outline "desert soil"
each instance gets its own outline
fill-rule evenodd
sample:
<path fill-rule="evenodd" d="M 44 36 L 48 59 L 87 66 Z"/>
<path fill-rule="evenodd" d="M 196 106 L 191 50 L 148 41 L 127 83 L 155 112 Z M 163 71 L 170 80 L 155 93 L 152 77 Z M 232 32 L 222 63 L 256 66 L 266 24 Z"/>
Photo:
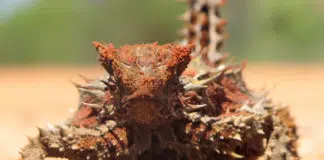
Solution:
<path fill-rule="evenodd" d="M 0 159 L 17 159 L 19 149 L 28 142 L 26 136 L 35 136 L 37 133 L 36 126 L 45 126 L 49 123 L 57 124 L 62 123 L 65 118 L 69 116 L 74 109 L 76 109 L 78 100 L 78 93 L 70 81 L 82 82 L 78 76 L 79 73 L 94 78 L 100 75 L 103 71 L 97 67 L 91 66 L 39 67 L 2 67 L 0 69 L 0 105 L 1 109 L 0 116 L 0 151 L 1 149 Z M 285 105 L 289 105 L 299 127 L 300 141 L 299 150 L 302 157 L 307 160 L 316 160 L 324 159 L 324 127 L 324 106 L 321 105 L 324 99 L 324 65 L 270 64 L 250 64 L 244 72 L 244 76 L 250 88 L 258 90 L 263 89 L 269 89 L 274 102 Z"/>

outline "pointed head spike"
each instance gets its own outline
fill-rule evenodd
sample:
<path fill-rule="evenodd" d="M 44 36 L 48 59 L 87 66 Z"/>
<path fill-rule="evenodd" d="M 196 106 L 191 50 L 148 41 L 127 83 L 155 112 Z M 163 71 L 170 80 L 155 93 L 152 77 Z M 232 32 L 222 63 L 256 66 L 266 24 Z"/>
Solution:
<path fill-rule="evenodd" d="M 108 45 L 97 42 L 93 42 L 93 46 L 94 45 L 96 49 L 99 54 L 99 60 L 102 66 L 107 70 L 109 74 L 112 74 L 111 63 L 113 59 L 114 61 L 117 51 L 117 50 L 113 44 L 111 43 L 108 44 Z"/>
<path fill-rule="evenodd" d="M 175 69 L 177 75 L 179 75 L 183 73 L 191 59 L 190 56 L 195 46 L 192 44 L 190 44 L 186 46 L 175 46 L 172 50 L 172 57 L 167 64 L 167 67 L 171 69 Z"/>
<path fill-rule="evenodd" d="M 33 145 L 37 144 L 38 140 L 38 139 L 27 136 L 29 143 Z"/>

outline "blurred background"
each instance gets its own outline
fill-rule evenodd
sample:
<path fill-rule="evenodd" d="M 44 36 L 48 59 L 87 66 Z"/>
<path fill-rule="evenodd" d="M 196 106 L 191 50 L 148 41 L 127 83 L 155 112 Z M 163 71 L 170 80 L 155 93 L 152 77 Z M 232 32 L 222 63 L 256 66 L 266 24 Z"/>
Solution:
<path fill-rule="evenodd" d="M 186 10 L 186 5 L 175 0 L 51 0 L 0 0 L 0 118 L 0 123 L 3 127 L 0 131 L 0 148 L 2 152 L 0 159 L 16 159 L 18 149 L 27 142 L 26 135 L 36 135 L 35 126 L 45 126 L 47 122 L 56 123 L 70 115 L 68 111 L 76 108 L 78 99 L 78 93 L 68 81 L 79 81 L 78 77 L 79 73 L 93 77 L 98 77 L 103 72 L 96 63 L 96 54 L 91 44 L 93 40 L 112 42 L 117 46 L 128 44 L 152 42 L 157 41 L 163 44 L 181 39 L 177 32 L 184 24 L 176 18 Z M 223 10 L 223 15 L 230 21 L 227 30 L 230 34 L 230 38 L 226 42 L 224 51 L 229 51 L 238 62 L 245 59 L 250 63 L 245 72 L 245 76 L 249 86 L 254 89 L 269 89 L 275 102 L 291 106 L 292 113 L 300 127 L 299 131 L 301 135 L 300 148 L 301 155 L 306 159 L 320 159 L 324 157 L 324 151 L 319 148 L 324 147 L 324 138 L 320 135 L 324 134 L 324 120 L 321 115 L 324 111 L 321 100 L 324 89 L 324 0 L 267 0 L 263 1 L 229 0 Z"/>
<path fill-rule="evenodd" d="M 183 3 L 178 3 L 174 0 L 156 0 L 152 1 L 142 0 L 135 1 L 125 0 L 71 0 L 67 1 L 33 0 L 0 0 L 0 64 L 46 64 L 50 63 L 57 64 L 87 64 L 95 62 L 93 47 L 89 42 L 96 40 L 103 40 L 118 45 L 157 41 L 165 43 L 181 39 L 176 33 L 182 26 L 182 22 L 175 18 L 182 14 L 186 7 Z M 275 62 L 321 62 L 324 58 L 323 50 L 324 32 L 324 0 L 300 0 L 288 1 L 270 0 L 264 1 L 230 0 L 224 8 L 224 15 L 229 21 L 229 26 L 227 30 L 231 36 L 226 45 L 226 49 L 239 59 L 247 58 L 251 61 Z"/>

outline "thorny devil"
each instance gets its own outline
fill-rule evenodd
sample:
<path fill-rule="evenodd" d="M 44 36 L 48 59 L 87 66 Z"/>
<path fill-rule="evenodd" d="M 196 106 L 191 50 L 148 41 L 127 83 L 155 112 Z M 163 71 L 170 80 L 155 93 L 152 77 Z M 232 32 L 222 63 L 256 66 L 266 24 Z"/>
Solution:
<path fill-rule="evenodd" d="M 182 44 L 172 44 L 160 45 L 156 43 L 150 44 L 126 45 L 118 49 L 112 44 L 93 43 L 99 54 L 99 61 L 108 74 L 96 80 L 89 80 L 83 85 L 76 85 L 80 93 L 80 104 L 78 110 L 73 117 L 64 124 L 45 129 L 39 127 L 39 136 L 30 139 L 30 143 L 21 150 L 22 160 L 40 160 L 49 157 L 62 157 L 70 159 L 137 159 L 141 160 L 156 159 L 186 159 L 190 160 L 235 159 L 265 159 L 284 160 L 299 159 L 296 148 L 298 138 L 294 121 L 290 116 L 287 108 L 274 105 L 264 94 L 253 92 L 247 88 L 241 76 L 244 65 L 233 65 L 226 61 L 226 56 L 221 52 L 224 36 L 223 27 L 227 22 L 220 17 L 219 7 L 225 2 L 221 0 L 188 0 L 188 10 L 183 17 L 187 26 L 184 32 L 186 38 Z"/>

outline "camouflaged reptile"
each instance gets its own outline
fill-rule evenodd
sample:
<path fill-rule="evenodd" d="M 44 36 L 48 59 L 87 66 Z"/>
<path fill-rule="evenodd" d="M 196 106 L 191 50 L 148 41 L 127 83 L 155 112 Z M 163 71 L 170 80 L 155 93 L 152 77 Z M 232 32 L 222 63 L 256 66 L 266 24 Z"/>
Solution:
<path fill-rule="evenodd" d="M 77 112 L 64 124 L 39 129 L 39 136 L 30 139 L 29 144 L 22 148 L 21 155 L 23 160 L 41 160 L 47 157 L 60 157 L 74 160 L 123 159 L 147 160 L 152 159 L 208 160 L 219 159 L 245 159 L 249 160 L 260 159 L 286 160 L 299 159 L 297 152 L 297 133 L 294 121 L 291 117 L 287 108 L 274 105 L 266 95 L 249 90 L 242 78 L 242 74 L 245 64 L 232 64 L 227 61 L 227 55 L 221 51 L 225 37 L 222 29 L 227 21 L 221 18 L 219 9 L 224 4 L 224 0 L 188 0 L 188 11 L 181 17 L 185 20 L 184 39 L 181 43 L 160 45 L 156 43 L 147 44 L 126 45 L 116 49 L 113 44 L 108 44 L 96 42 L 93 43 L 97 50 L 100 64 L 106 70 L 107 74 L 98 79 L 92 80 L 86 79 L 86 84 L 75 84 L 80 94 L 80 101 Z"/>

